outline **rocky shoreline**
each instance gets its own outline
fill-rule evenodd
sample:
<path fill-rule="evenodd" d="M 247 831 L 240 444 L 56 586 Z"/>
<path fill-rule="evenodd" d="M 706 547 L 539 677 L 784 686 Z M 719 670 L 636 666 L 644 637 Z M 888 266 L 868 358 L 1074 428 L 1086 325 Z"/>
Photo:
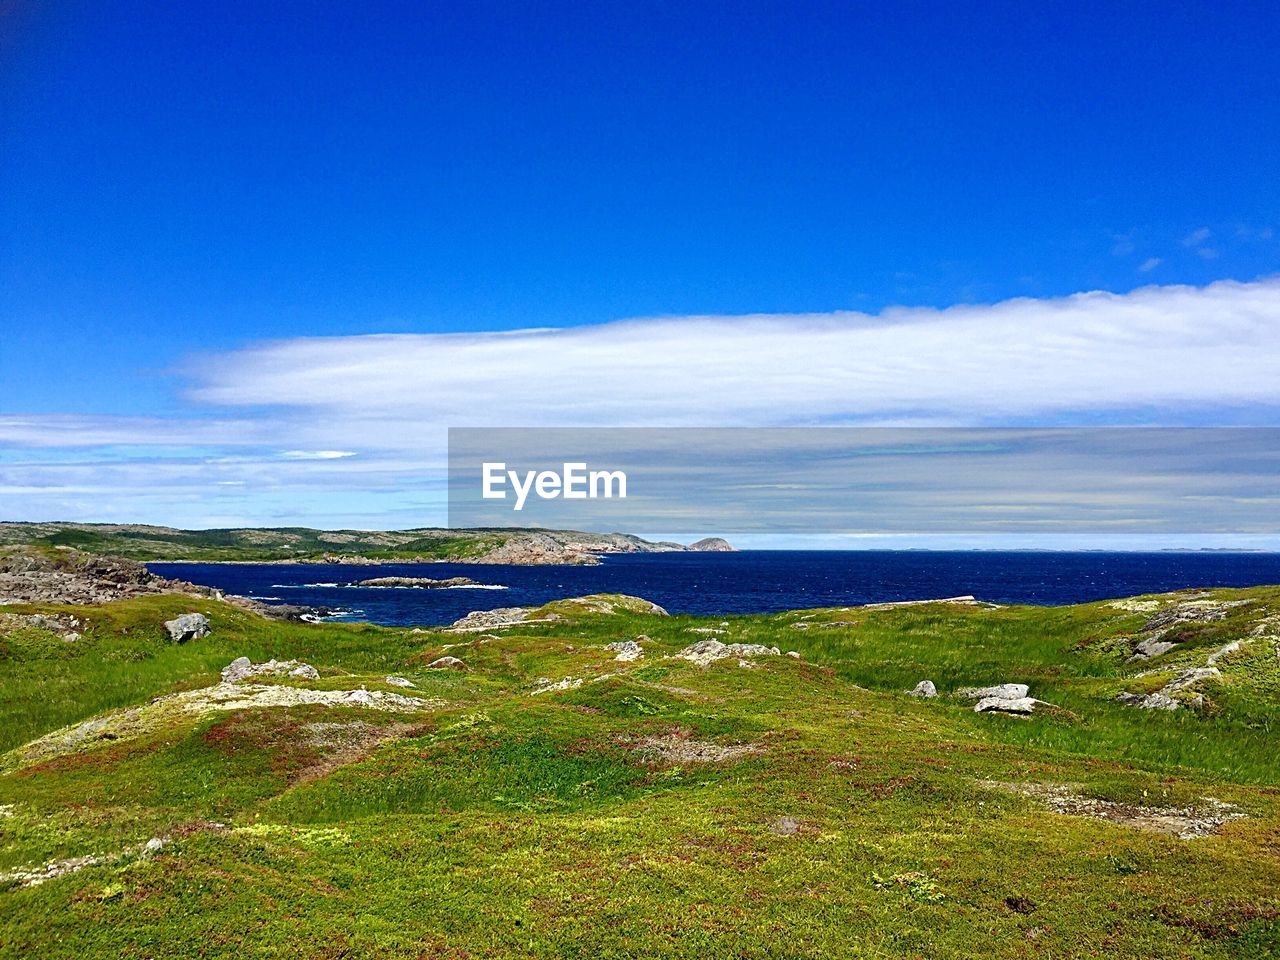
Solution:
<path fill-rule="evenodd" d="M 177 594 L 223 602 L 275 620 L 305 621 L 317 619 L 333 613 L 328 608 L 265 603 L 182 580 L 166 578 L 153 573 L 139 561 L 89 554 L 69 548 L 42 549 L 19 547 L 0 553 L 0 605 L 29 603 L 46 604 L 97 605 L 117 600 L 164 594 Z"/>

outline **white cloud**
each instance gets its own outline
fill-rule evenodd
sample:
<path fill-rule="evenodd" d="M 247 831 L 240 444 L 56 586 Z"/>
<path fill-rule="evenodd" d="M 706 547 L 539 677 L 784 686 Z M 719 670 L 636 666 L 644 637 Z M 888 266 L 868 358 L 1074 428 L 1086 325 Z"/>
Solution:
<path fill-rule="evenodd" d="M 1147 287 L 1122 295 L 1095 291 L 1058 299 L 1027 299 L 945 309 L 893 308 L 877 316 L 855 313 L 658 318 L 565 329 L 472 334 L 377 335 L 283 341 L 234 352 L 197 365 L 204 379 L 190 394 L 204 405 L 283 409 L 291 428 L 323 449 L 409 449 L 447 426 L 612 425 L 778 425 L 839 422 L 982 423 L 1056 419 L 1120 409 L 1214 408 L 1280 403 L 1280 277 L 1251 283 L 1221 282 L 1202 288 L 1182 286 Z"/>
<path fill-rule="evenodd" d="M 1280 276 L 1249 283 L 1221 282 L 1206 287 L 1148 286 L 1123 295 L 1101 292 L 943 309 L 893 308 L 881 313 L 665 317 L 572 328 L 467 334 L 376 335 L 286 340 L 192 359 L 187 380 L 197 412 L 184 418 L 0 414 L 0 517 L 134 519 L 198 525 L 212 521 L 385 525 L 442 522 L 440 482 L 448 426 L 762 426 L 818 424 L 944 425 L 1121 422 L 1238 422 L 1274 422 L 1280 403 Z"/>
<path fill-rule="evenodd" d="M 1212 234 L 1211 230 L 1206 227 L 1202 227 L 1193 231 L 1183 238 L 1183 245 L 1189 247 L 1195 247 L 1205 242 Z"/>
<path fill-rule="evenodd" d="M 1143 262 L 1139 267 L 1139 271 L 1146 273 L 1151 271 L 1160 266 L 1163 261 L 1161 258 L 1155 257 L 1150 257 Z"/>
<path fill-rule="evenodd" d="M 281 457 L 288 460 L 331 460 L 357 456 L 354 451 L 334 450 L 318 450 L 314 451 L 298 450 L 289 450 L 282 453 Z"/>

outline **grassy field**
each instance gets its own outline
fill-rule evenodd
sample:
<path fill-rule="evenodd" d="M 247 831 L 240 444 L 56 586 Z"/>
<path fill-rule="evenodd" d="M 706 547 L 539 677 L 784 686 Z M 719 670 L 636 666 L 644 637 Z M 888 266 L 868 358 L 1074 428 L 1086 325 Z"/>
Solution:
<path fill-rule="evenodd" d="M 216 602 L 166 595 L 96 607 L 12 607 L 0 643 L 0 854 L 0 956 L 45 957 L 1273 957 L 1280 953 L 1280 780 L 1275 721 L 1280 703 L 1280 589 L 1215 590 L 1196 602 L 1222 605 L 1221 619 L 1174 624 L 1175 648 L 1146 663 L 1127 663 L 1130 647 L 1152 614 L 1189 601 L 1187 595 L 1059 608 L 941 605 L 823 610 L 721 620 L 587 611 L 574 603 L 551 605 L 565 619 L 474 633 L 274 622 Z M 354 704 L 185 709 L 236 656 L 303 660 L 319 668 L 320 680 L 263 677 L 261 687 L 409 694 L 424 704 L 384 710 Z M 1149 693 L 1236 639 L 1245 642 L 1215 661 L 1221 672 L 1178 694 L 1199 703 L 1167 713 L 1119 705 L 1118 692 Z M 1020 681 L 1049 705 L 1030 718 L 974 713 L 958 687 Z M 1143 828 L 1162 814 L 1209 808 L 1230 803 L 1234 819 L 1193 840 Z M 730 656 L 705 667 L 671 655 L 705 639 L 762 644 L 801 656 Z M 191 609 L 209 616 L 212 634 L 180 646 L 168 641 L 162 621 Z M 35 612 L 84 620 L 79 640 L 16 621 Z M 641 637 L 643 659 L 620 663 L 603 644 Z M 919 701 L 903 693 L 927 678 L 943 696 Z M 79 740 L 64 728 L 100 715 L 106 720 Z M 468 671 L 429 668 L 444 653 L 462 658 Z M 1071 796 L 1071 812 L 1056 812 L 1047 796 Z M 30 883 L 49 864 L 66 875 Z"/>

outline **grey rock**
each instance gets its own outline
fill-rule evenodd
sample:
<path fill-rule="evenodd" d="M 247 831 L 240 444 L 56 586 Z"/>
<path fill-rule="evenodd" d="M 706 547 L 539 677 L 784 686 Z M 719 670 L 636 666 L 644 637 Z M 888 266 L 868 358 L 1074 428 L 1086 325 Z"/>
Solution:
<path fill-rule="evenodd" d="M 260 676 L 289 676 L 300 679 L 312 680 L 319 679 L 320 675 L 313 666 L 296 660 L 280 661 L 273 659 L 260 664 L 255 664 L 247 657 L 238 657 L 221 671 L 222 680 L 227 683 L 237 683 Z"/>
<path fill-rule="evenodd" d="M 1182 700 L 1172 695 L 1177 692 L 1189 687 L 1202 680 L 1220 675 L 1220 671 L 1214 666 L 1195 668 L 1184 671 L 1170 681 L 1161 689 L 1153 693 L 1145 695 L 1125 692 L 1115 698 L 1120 703 L 1145 709 L 1154 709 L 1170 711 L 1178 709 L 1183 705 Z M 1196 706 L 1203 702 L 1203 698 L 1197 694 L 1192 694 L 1187 699 Z"/>
<path fill-rule="evenodd" d="M 511 625 L 525 621 L 532 608 L 512 607 L 481 611 L 474 611 L 453 622 L 451 627 L 455 629 L 486 629 Z"/>
<path fill-rule="evenodd" d="M 182 581 L 170 580 L 153 574 L 141 563 L 116 557 L 98 556 L 67 548 L 47 552 L 25 547 L 0 550 L 0 597 L 11 603 L 101 604 L 120 599 L 167 593 L 175 593 L 217 599 L 218 591 Z"/>
<path fill-rule="evenodd" d="M 164 624 L 172 640 L 180 644 L 203 638 L 209 635 L 210 629 L 208 618 L 204 615 L 199 613 L 186 613 Z"/>
<path fill-rule="evenodd" d="M 959 693 L 966 698 L 976 700 L 994 699 L 1007 700 L 1016 700 L 1028 697 L 1029 688 L 1027 684 L 1006 683 L 982 688 L 964 688 Z"/>
<path fill-rule="evenodd" d="M 781 656 L 781 651 L 776 647 L 769 647 L 759 644 L 725 644 L 717 640 L 711 639 L 699 641 L 685 648 L 674 656 L 676 658 L 688 660 L 701 666 L 706 666 L 720 659 L 733 658 L 748 660 L 760 656 Z"/>
<path fill-rule="evenodd" d="M 639 660 L 644 657 L 644 651 L 636 640 L 627 640 L 606 644 L 605 649 L 616 653 L 615 661 L 630 662 Z"/>
<path fill-rule="evenodd" d="M 1190 599 L 1160 611 L 1149 618 L 1141 628 L 1142 632 L 1151 632 L 1179 624 L 1215 622 L 1223 620 L 1231 609 L 1254 602 L 1249 599 L 1230 601 L 1219 601 Z"/>
<path fill-rule="evenodd" d="M 468 669 L 467 665 L 460 659 L 453 656 L 447 655 L 439 658 L 427 665 L 429 669 L 448 669 L 464 671 Z"/>
<path fill-rule="evenodd" d="M 248 678 L 253 675 L 253 665 L 251 659 L 243 656 L 237 658 L 221 671 L 221 676 L 224 682 L 237 682 Z"/>
<path fill-rule="evenodd" d="M 1161 640 L 1158 635 L 1141 641 L 1134 647 L 1134 659 L 1147 659 L 1161 655 L 1176 647 L 1176 642 Z"/>
<path fill-rule="evenodd" d="M 406 688 L 411 688 L 415 686 L 413 682 L 404 677 L 393 675 L 389 675 L 384 678 L 384 682 L 390 685 Z"/>
<path fill-rule="evenodd" d="M 909 693 L 910 696 L 922 698 L 934 698 L 938 696 L 936 687 L 932 681 L 928 680 L 921 680 Z"/>
<path fill-rule="evenodd" d="M 999 697 L 987 697 L 980 700 L 974 707 L 974 712 L 1000 712 L 1021 715 L 1031 714 L 1040 701 L 1030 697 L 1007 698 Z"/>
<path fill-rule="evenodd" d="M 363 580 L 355 582 L 350 586 L 370 588 L 399 588 L 444 589 L 465 586 L 483 586 L 471 578 L 461 576 L 441 579 L 416 577 L 404 577 L 390 576 Z"/>

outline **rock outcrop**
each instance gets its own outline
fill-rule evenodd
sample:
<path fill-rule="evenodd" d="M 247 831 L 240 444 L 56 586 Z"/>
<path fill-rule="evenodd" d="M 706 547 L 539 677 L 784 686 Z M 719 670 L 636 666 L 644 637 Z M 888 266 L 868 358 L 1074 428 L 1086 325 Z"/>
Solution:
<path fill-rule="evenodd" d="M 630 662 L 642 659 L 644 655 L 644 651 L 637 640 L 627 640 L 609 643 L 605 645 L 605 649 L 616 653 L 615 661 Z"/>
<path fill-rule="evenodd" d="M 474 631 L 492 629 L 524 623 L 541 623 L 562 621 L 580 616 L 633 614 L 670 616 L 664 608 L 645 599 L 622 594 L 595 594 L 553 601 L 539 608 L 513 607 L 482 611 L 474 611 L 453 622 L 449 629 L 460 631 Z"/>
<path fill-rule="evenodd" d="M 81 639 L 86 625 L 79 618 L 67 615 L 25 614 L 0 613 L 0 635 L 24 629 L 42 630 L 59 636 L 64 642 L 73 643 Z"/>
<path fill-rule="evenodd" d="M 462 671 L 469 670 L 464 661 L 456 657 L 450 655 L 446 655 L 439 658 L 428 664 L 428 669 L 446 669 Z"/>
<path fill-rule="evenodd" d="M 482 611 L 475 611 L 468 613 L 451 624 L 452 629 L 464 631 L 471 630 L 484 630 L 508 626 L 526 621 L 532 608 L 516 607 L 511 607 Z"/>
<path fill-rule="evenodd" d="M 311 680 L 319 679 L 320 674 L 313 666 L 296 660 L 280 661 L 273 659 L 260 664 L 255 664 L 247 657 L 239 657 L 221 671 L 221 677 L 224 683 L 236 683 L 260 676 L 288 676 L 300 679 Z"/>
<path fill-rule="evenodd" d="M 928 680 L 922 680 L 907 694 L 911 696 L 921 698 L 936 698 L 938 694 L 936 687 L 932 681 Z"/>
<path fill-rule="evenodd" d="M 1206 666 L 1182 671 L 1159 690 L 1145 695 L 1128 692 L 1122 693 L 1115 698 L 1120 703 L 1145 709 L 1156 709 L 1170 711 L 1179 709 L 1183 704 L 1182 699 L 1173 695 L 1203 680 L 1221 675 L 1218 667 Z M 1187 698 L 1192 705 L 1199 705 L 1203 698 L 1198 694 L 1190 694 Z"/>
<path fill-rule="evenodd" d="M 121 599 L 167 593 L 178 593 L 205 598 L 221 598 L 218 591 L 183 581 L 170 580 L 151 573 L 144 565 L 135 561 L 83 553 L 69 549 L 40 550 L 32 548 L 15 548 L 0 554 L 0 603 L 23 603 L 99 604 Z"/>
<path fill-rule="evenodd" d="M 673 656 L 678 659 L 683 659 L 704 667 L 723 659 L 737 659 L 741 662 L 749 661 L 755 657 L 768 656 L 781 656 L 781 650 L 776 647 L 769 647 L 759 644 L 744 644 L 740 643 L 726 644 L 718 640 L 708 639 L 692 644 Z"/>

